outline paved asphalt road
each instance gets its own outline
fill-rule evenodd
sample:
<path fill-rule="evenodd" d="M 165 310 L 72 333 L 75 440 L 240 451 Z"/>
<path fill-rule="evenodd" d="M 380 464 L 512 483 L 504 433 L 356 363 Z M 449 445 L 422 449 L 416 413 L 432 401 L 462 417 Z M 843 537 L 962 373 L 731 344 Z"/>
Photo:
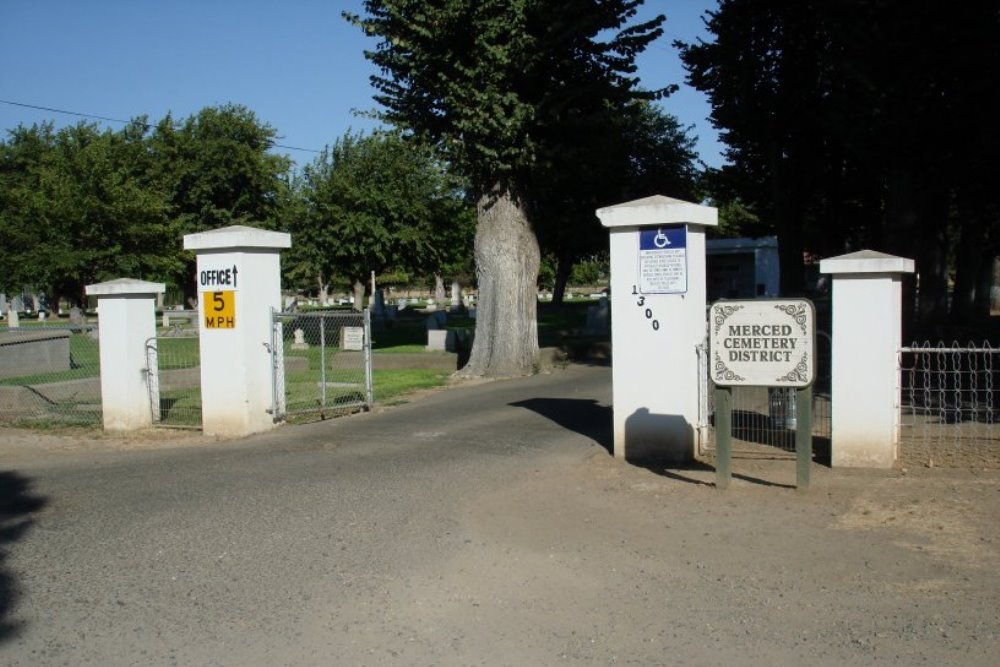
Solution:
<path fill-rule="evenodd" d="M 724 495 L 711 488 L 709 470 L 651 472 L 616 462 L 603 447 L 610 435 L 610 373 L 607 368 L 575 366 L 551 375 L 452 389 L 385 412 L 295 427 L 234 442 L 138 451 L 78 451 L 19 454 L 0 465 L 3 559 L 0 563 L 0 665 L 520 665 L 581 664 L 991 664 L 1000 652 L 996 511 L 1000 488 L 996 475 L 972 479 L 969 504 L 927 520 L 963 526 L 922 537 L 920 550 L 900 541 L 920 529 L 890 533 L 865 522 L 880 498 L 891 497 L 902 518 L 911 487 L 896 474 L 840 475 L 820 469 L 809 495 L 784 488 L 795 476 L 789 461 L 745 475 Z M 913 486 L 921 492 L 955 482 L 935 478 Z"/>

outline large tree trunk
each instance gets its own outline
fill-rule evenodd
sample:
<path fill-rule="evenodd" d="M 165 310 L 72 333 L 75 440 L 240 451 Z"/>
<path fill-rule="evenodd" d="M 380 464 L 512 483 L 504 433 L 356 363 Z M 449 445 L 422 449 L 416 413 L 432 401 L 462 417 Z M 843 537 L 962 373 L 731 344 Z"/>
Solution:
<path fill-rule="evenodd" d="M 564 302 L 566 287 L 573 268 L 573 261 L 569 250 L 560 253 L 558 258 L 554 277 L 552 303 L 555 305 L 562 305 Z"/>
<path fill-rule="evenodd" d="M 434 299 L 437 304 L 442 305 L 445 299 L 445 290 L 442 276 L 439 274 L 434 274 L 435 282 Z"/>
<path fill-rule="evenodd" d="M 470 360 L 461 372 L 462 376 L 507 377 L 528 375 L 536 371 L 539 356 L 537 326 L 537 296 L 536 287 L 540 261 L 540 252 L 537 240 L 522 204 L 516 201 L 509 191 L 505 190 L 491 196 L 486 196 L 479 200 L 475 249 L 478 283 L 476 333 Z"/>
<path fill-rule="evenodd" d="M 321 308 L 322 307 L 326 306 L 329 295 L 329 283 L 324 278 L 323 272 L 319 271 L 316 275 L 316 279 L 318 288 L 318 295 Z"/>
<path fill-rule="evenodd" d="M 361 312 L 364 308 L 365 283 L 358 279 L 353 283 L 353 290 L 354 302 L 352 308 L 356 311 Z"/>

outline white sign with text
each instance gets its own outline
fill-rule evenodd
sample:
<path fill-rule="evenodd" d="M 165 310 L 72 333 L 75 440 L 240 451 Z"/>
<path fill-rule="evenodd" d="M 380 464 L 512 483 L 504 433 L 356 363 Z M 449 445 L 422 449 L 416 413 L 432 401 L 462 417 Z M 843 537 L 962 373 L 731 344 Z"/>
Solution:
<path fill-rule="evenodd" d="M 709 325 L 710 357 L 710 375 L 717 386 L 758 386 L 805 387 L 812 383 L 815 373 L 815 312 L 812 302 L 806 299 L 761 299 L 741 301 L 718 301 L 711 306 Z"/>

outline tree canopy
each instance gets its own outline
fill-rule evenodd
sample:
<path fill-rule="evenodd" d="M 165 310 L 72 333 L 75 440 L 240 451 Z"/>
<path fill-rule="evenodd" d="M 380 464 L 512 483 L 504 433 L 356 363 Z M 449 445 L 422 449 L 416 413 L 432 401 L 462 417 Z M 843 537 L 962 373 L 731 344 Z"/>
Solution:
<path fill-rule="evenodd" d="M 27 287 L 80 302 L 84 285 L 122 276 L 164 281 L 193 295 L 193 257 L 180 249 L 183 234 L 239 223 L 277 227 L 284 177 L 290 166 L 288 159 L 268 153 L 276 132 L 243 106 L 209 107 L 177 124 L 169 114 L 152 128 L 144 117 L 135 119 L 117 131 L 100 129 L 94 124 L 82 123 L 57 130 L 50 124 L 14 128 L 0 144 L 0 260 L 6 269 L 0 275 L 0 290 L 17 291 Z"/>
<path fill-rule="evenodd" d="M 635 99 L 656 97 L 664 91 L 645 92 L 638 90 L 634 58 L 662 33 L 663 17 L 629 26 L 642 0 L 445 0 L 433 4 L 417 0 L 366 0 L 364 16 L 347 16 L 380 43 L 365 55 L 381 69 L 372 79 L 385 120 L 439 147 L 446 160 L 467 178 L 479 203 L 475 252 L 480 299 L 475 342 L 465 373 L 469 375 L 518 375 L 532 372 L 537 362 L 536 291 L 540 254 L 534 222 L 532 183 L 569 165 L 577 138 L 604 131 L 610 120 Z"/>
<path fill-rule="evenodd" d="M 961 3 L 947 8 L 898 0 L 854 0 L 838 3 L 816 1 L 761 3 L 745 0 L 722 0 L 706 21 L 712 41 L 681 45 L 691 84 L 710 95 L 713 123 L 721 130 L 732 165 L 715 181 L 779 233 L 782 256 L 782 290 L 790 294 L 803 290 L 802 251 L 828 256 L 866 246 L 916 259 L 920 275 L 919 308 L 913 319 L 924 333 L 938 332 L 946 314 L 949 265 L 957 268 L 953 315 L 981 300 L 983 282 L 976 297 L 976 275 L 988 274 L 997 251 L 997 196 L 981 186 L 998 142 L 994 96 L 995 76 L 987 65 L 1000 58 L 1000 13 L 988 3 Z"/>
<path fill-rule="evenodd" d="M 467 251 L 471 240 L 473 208 L 466 204 L 461 186 L 429 148 L 404 139 L 398 133 L 378 133 L 370 136 L 346 134 L 303 169 L 296 188 L 301 200 L 298 216 L 289 223 L 296 240 L 288 261 L 299 274 L 306 274 L 324 290 L 332 277 L 340 276 L 353 283 L 364 283 L 370 272 L 382 273 L 391 270 L 428 274 L 439 270 L 443 264 L 453 261 L 456 253 Z"/>

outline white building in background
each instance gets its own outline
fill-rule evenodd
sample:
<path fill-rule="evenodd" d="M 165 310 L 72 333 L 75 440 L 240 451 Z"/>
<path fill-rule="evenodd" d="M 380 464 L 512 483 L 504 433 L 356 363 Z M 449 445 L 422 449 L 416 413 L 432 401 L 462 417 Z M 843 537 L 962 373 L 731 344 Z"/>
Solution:
<path fill-rule="evenodd" d="M 706 263 L 707 301 L 711 303 L 719 299 L 747 299 L 779 296 L 780 280 L 777 236 L 770 236 L 755 239 L 745 238 L 714 239 L 706 241 Z"/>

